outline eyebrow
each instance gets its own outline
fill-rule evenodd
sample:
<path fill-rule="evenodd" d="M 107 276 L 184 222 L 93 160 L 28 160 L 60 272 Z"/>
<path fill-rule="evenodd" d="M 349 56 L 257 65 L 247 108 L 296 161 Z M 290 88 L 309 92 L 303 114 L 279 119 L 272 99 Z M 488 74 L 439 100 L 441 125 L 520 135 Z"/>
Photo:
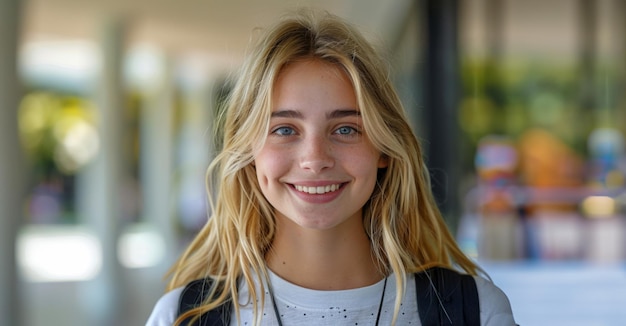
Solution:
<path fill-rule="evenodd" d="M 355 109 L 338 109 L 340 110 L 335 110 L 331 112 L 327 116 L 328 119 L 334 119 L 346 117 L 351 117 L 355 116 L 356 117 L 360 117 L 360 111 L 359 111 Z"/>
<path fill-rule="evenodd" d="M 278 110 L 280 111 L 275 111 L 271 113 L 271 118 L 303 118 L 303 116 L 301 112 L 294 110 Z"/>
<path fill-rule="evenodd" d="M 327 114 L 327 119 L 333 119 L 356 116 L 358 117 L 361 115 L 359 110 L 354 109 L 337 109 Z M 275 111 L 271 113 L 271 118 L 294 118 L 303 119 L 303 114 L 299 111 L 295 110 L 291 110 L 285 109 L 287 110 L 283 110 Z"/>

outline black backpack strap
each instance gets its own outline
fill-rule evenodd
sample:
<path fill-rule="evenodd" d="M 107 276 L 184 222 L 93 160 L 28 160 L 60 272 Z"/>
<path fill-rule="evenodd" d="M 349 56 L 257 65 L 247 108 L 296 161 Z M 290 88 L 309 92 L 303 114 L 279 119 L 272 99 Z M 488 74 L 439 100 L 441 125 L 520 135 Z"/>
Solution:
<path fill-rule="evenodd" d="M 208 295 L 212 285 L 212 279 L 205 279 L 195 280 L 186 285 L 181 294 L 179 299 L 178 316 L 189 310 L 199 306 L 204 302 Z M 231 310 L 231 304 L 228 302 L 203 314 L 192 326 L 227 326 L 230 324 Z M 181 325 L 187 326 L 189 323 L 190 317 L 182 322 Z"/>
<path fill-rule="evenodd" d="M 445 268 L 435 267 L 420 273 L 415 274 L 416 291 L 418 310 L 421 322 L 423 326 L 434 326 L 451 325 L 458 326 L 462 325 L 475 326 L 480 326 L 480 310 L 478 294 L 475 281 L 473 276 L 459 273 L 453 270 Z"/>

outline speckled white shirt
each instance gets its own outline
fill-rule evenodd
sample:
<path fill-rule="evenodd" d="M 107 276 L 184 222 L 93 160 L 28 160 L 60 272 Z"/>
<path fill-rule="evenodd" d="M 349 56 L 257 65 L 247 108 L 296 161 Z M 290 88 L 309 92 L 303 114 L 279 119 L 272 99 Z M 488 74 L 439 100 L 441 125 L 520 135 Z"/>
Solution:
<path fill-rule="evenodd" d="M 295 325 L 333 326 L 340 325 L 375 325 L 385 280 L 370 286 L 350 290 L 332 291 L 311 290 L 292 284 L 270 272 L 270 278 L 274 291 L 278 311 L 284 326 Z M 509 301 L 505 294 L 491 282 L 481 277 L 475 277 L 480 303 L 481 326 L 502 326 L 515 325 Z M 146 324 L 148 326 L 171 326 L 176 318 L 179 299 L 182 287 L 169 292 L 160 298 Z M 418 312 L 414 282 L 414 275 L 407 275 L 406 290 L 398 316 L 397 325 L 421 325 Z M 379 325 L 390 325 L 393 316 L 396 288 L 396 278 L 392 274 L 388 279 L 382 307 Z M 269 293 L 265 292 L 265 303 L 262 319 L 262 325 L 277 326 L 278 324 Z M 241 325 L 254 325 L 252 303 L 241 307 Z M 248 289 L 244 281 L 240 286 L 240 297 L 243 305 L 248 297 Z M 233 311 L 230 325 L 237 325 L 237 319 Z"/>

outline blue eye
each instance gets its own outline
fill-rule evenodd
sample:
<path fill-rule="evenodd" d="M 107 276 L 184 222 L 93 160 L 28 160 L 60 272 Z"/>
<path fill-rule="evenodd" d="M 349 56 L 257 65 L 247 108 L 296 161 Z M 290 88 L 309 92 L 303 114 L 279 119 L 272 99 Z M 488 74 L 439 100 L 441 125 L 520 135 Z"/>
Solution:
<path fill-rule="evenodd" d="M 350 127 L 346 126 L 344 126 L 337 129 L 336 132 L 337 133 L 341 135 L 349 135 L 353 134 L 357 132 L 355 128 Z"/>
<path fill-rule="evenodd" d="M 286 127 L 281 127 L 274 129 L 274 131 L 272 133 L 283 136 L 294 135 L 295 133 L 296 132 L 292 129 L 294 128 Z"/>

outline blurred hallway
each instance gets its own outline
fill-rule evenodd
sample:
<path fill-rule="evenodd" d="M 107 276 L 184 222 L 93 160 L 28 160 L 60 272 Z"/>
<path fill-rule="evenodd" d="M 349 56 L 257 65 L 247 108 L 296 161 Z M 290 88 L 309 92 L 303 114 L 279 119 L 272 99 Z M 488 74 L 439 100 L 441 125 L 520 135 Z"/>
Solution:
<path fill-rule="evenodd" d="M 495 282 L 509 295 L 517 321 L 522 325 L 622 325 L 626 315 L 621 307 L 626 299 L 626 133 L 626 6 L 622 0 L 471 0 L 361 0 L 181 1 L 9 0 L 0 3 L 0 264 L 0 325 L 142 325 L 165 286 L 164 274 L 183 248 L 207 219 L 205 169 L 220 147 L 217 118 L 244 53 L 257 28 L 268 25 L 288 10 L 302 5 L 325 9 L 357 24 L 388 58 L 392 76 L 417 135 L 423 142 L 434 193 L 463 250 L 483 264 Z"/>

